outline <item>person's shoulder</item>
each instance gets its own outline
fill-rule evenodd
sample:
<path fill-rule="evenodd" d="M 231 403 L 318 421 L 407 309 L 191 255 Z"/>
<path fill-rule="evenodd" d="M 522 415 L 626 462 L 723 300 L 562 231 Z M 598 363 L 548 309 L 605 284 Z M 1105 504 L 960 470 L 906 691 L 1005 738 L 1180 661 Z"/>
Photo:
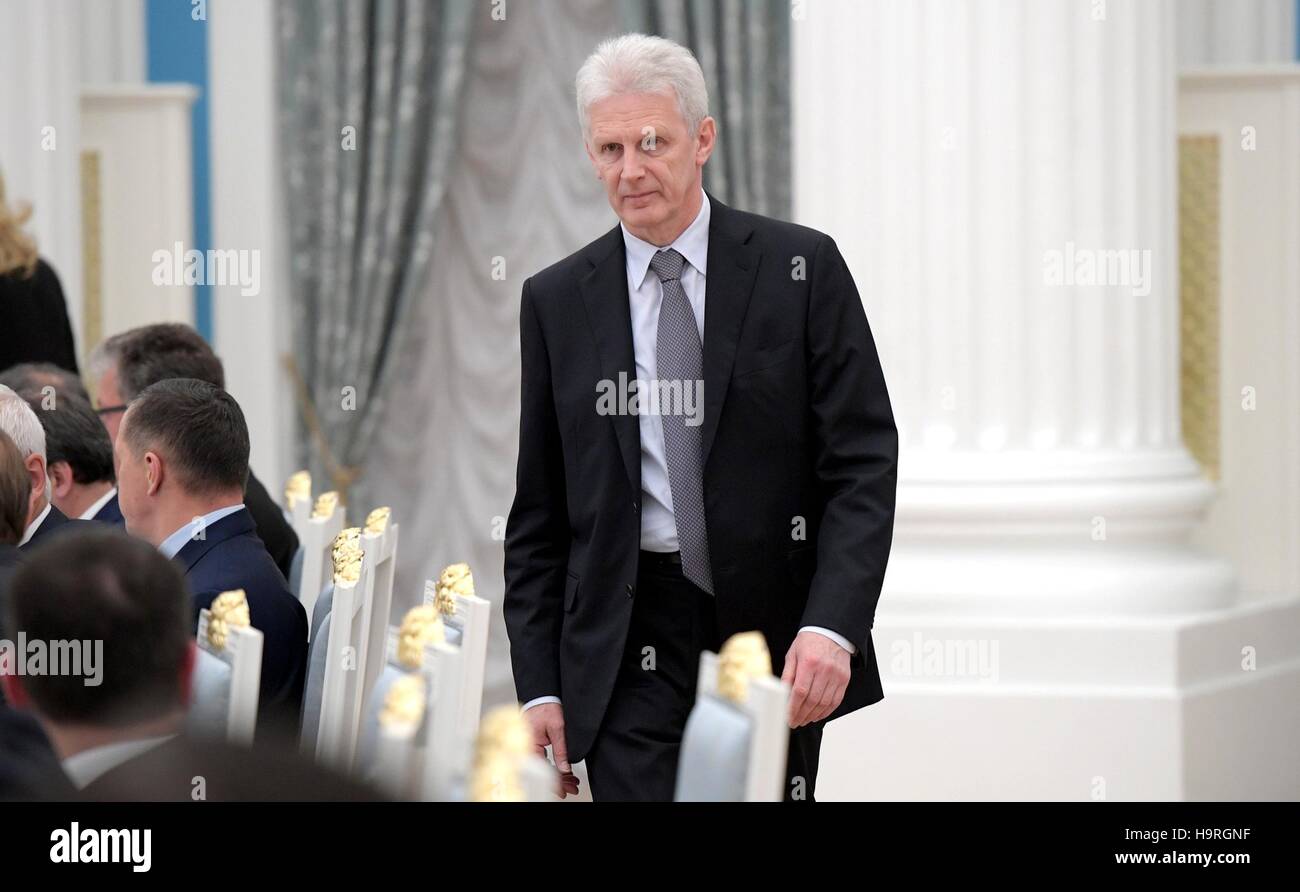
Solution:
<path fill-rule="evenodd" d="M 811 227 L 772 217 L 728 207 L 725 211 L 731 227 L 738 232 L 751 233 L 750 237 L 762 250 L 770 248 L 790 253 L 805 253 L 810 256 L 825 245 L 834 243 L 828 234 Z"/>
<path fill-rule="evenodd" d="M 530 276 L 526 283 L 526 288 L 535 301 L 546 301 L 571 291 L 593 268 L 621 245 L 620 228 L 615 226 L 588 244 Z"/>

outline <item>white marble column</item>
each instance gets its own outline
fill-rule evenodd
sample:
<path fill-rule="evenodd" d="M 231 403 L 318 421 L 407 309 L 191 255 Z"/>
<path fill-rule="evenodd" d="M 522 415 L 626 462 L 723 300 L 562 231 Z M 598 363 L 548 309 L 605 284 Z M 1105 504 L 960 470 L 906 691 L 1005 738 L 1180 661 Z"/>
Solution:
<path fill-rule="evenodd" d="M 1231 600 L 1232 569 L 1185 544 L 1214 493 L 1180 440 L 1178 388 L 1174 3 L 1065 0 L 955 3 L 810 0 L 794 23 L 796 216 L 835 237 L 852 268 L 877 340 L 900 432 L 900 481 L 895 543 L 879 617 L 926 615 L 1090 616 L 1158 614 L 1213 608 Z"/>
<path fill-rule="evenodd" d="M 82 283 L 79 110 L 80 68 L 79 22 L 80 0 L 50 0 L 34 3 L 23 0 L 0 0 L 0 118 L 0 173 L 4 176 L 9 206 L 30 205 L 34 212 L 26 228 L 36 239 L 41 255 L 55 268 L 61 280 L 74 330 L 80 331 Z"/>

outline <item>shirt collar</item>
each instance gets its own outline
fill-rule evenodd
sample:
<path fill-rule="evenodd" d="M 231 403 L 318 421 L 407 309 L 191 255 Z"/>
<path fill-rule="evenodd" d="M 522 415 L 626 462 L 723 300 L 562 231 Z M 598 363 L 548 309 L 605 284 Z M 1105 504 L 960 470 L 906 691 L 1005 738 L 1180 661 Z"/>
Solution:
<path fill-rule="evenodd" d="M 46 507 L 42 511 L 25 530 L 22 538 L 18 544 L 20 546 L 27 544 L 49 515 L 53 504 L 47 501 Z"/>
<path fill-rule="evenodd" d="M 635 289 L 641 288 L 650 268 L 650 261 L 656 252 L 670 248 L 677 250 L 689 264 L 702 274 L 706 275 L 709 224 L 711 212 L 708 196 L 701 189 L 701 207 L 694 221 L 668 246 L 656 246 L 630 233 L 624 225 L 620 223 L 625 241 L 628 267 Z"/>
<path fill-rule="evenodd" d="M 189 541 L 193 538 L 202 538 L 198 534 L 200 530 L 205 530 L 221 519 L 245 508 L 244 504 L 240 503 L 235 505 L 223 507 L 208 513 L 197 519 L 184 524 L 164 540 L 159 546 L 159 551 L 167 558 L 174 558 L 185 545 Z"/>
<path fill-rule="evenodd" d="M 94 503 L 87 508 L 79 517 L 79 519 L 88 520 L 93 520 L 98 513 L 117 493 L 116 486 L 109 490 Z"/>
<path fill-rule="evenodd" d="M 156 737 L 117 742 L 85 750 L 68 757 L 62 761 L 62 768 L 69 779 L 78 790 L 83 789 L 102 775 L 170 739 L 176 735 L 165 735 Z"/>

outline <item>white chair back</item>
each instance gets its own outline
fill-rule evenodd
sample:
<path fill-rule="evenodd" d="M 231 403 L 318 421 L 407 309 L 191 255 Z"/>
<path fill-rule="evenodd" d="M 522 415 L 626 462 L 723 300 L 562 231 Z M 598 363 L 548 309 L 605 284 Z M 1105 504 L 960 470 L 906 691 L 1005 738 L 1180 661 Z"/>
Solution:
<path fill-rule="evenodd" d="M 212 621 L 210 610 L 201 609 L 197 631 L 197 657 L 192 685 L 190 713 L 187 717 L 187 728 L 197 734 L 223 738 L 234 745 L 248 746 L 253 742 L 258 706 L 264 633 L 250 626 L 227 626 L 223 647 L 216 647 L 209 634 Z"/>
<path fill-rule="evenodd" d="M 388 508 L 381 508 L 371 512 L 363 529 L 361 543 L 374 577 L 372 596 L 367 600 L 364 621 L 368 635 L 367 658 L 362 685 L 366 697 L 373 691 L 384 668 L 388 652 L 387 641 L 390 629 L 393 590 L 399 537 L 399 525 L 388 520 Z"/>
<path fill-rule="evenodd" d="M 459 650 L 454 671 L 458 687 L 455 693 L 456 711 L 456 722 L 471 738 L 476 733 L 480 720 L 491 612 L 490 602 L 474 594 L 462 594 L 452 592 L 450 606 L 440 611 L 447 630 L 447 643 Z M 427 580 L 425 584 L 424 603 L 437 605 L 437 580 Z"/>
<path fill-rule="evenodd" d="M 675 797 L 676 801 L 779 801 L 783 798 L 789 731 L 786 717 L 790 687 L 769 673 L 747 678 L 747 694 L 739 701 L 719 690 L 719 655 L 706 651 L 701 655 L 696 702 L 684 732 Z"/>
<path fill-rule="evenodd" d="M 345 528 L 346 508 L 336 503 L 336 494 L 326 493 L 317 499 L 310 515 L 301 524 L 295 523 L 295 531 L 298 535 L 303 556 L 298 589 L 295 593 L 303 604 L 308 616 L 312 615 L 315 602 L 331 575 L 331 550 L 335 537 Z"/>
<path fill-rule="evenodd" d="M 354 579 L 345 579 L 335 574 L 329 611 L 317 634 L 309 659 L 308 684 L 304 699 L 316 696 L 314 680 L 319 679 L 319 710 L 314 729 L 304 720 L 303 747 L 325 766 L 344 772 L 350 769 L 354 759 L 364 696 L 363 684 L 369 638 L 365 622 L 369 601 L 373 593 L 374 575 L 363 549 L 359 570 Z M 304 715 L 315 707 L 315 702 L 305 702 Z"/>

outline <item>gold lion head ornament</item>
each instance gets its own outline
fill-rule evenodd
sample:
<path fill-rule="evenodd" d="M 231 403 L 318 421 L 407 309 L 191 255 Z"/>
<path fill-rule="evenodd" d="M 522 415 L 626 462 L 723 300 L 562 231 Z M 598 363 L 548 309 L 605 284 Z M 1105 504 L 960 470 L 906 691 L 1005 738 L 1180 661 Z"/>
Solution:
<path fill-rule="evenodd" d="M 249 627 L 251 622 L 249 607 L 244 589 L 223 592 L 214 599 L 208 609 L 209 613 L 207 631 L 208 642 L 215 651 L 224 650 L 232 627 Z"/>
<path fill-rule="evenodd" d="M 724 645 L 719 656 L 717 689 L 720 695 L 736 704 L 747 702 L 750 679 L 772 676 L 772 668 L 770 655 L 763 635 L 757 631 L 734 634 Z"/>

